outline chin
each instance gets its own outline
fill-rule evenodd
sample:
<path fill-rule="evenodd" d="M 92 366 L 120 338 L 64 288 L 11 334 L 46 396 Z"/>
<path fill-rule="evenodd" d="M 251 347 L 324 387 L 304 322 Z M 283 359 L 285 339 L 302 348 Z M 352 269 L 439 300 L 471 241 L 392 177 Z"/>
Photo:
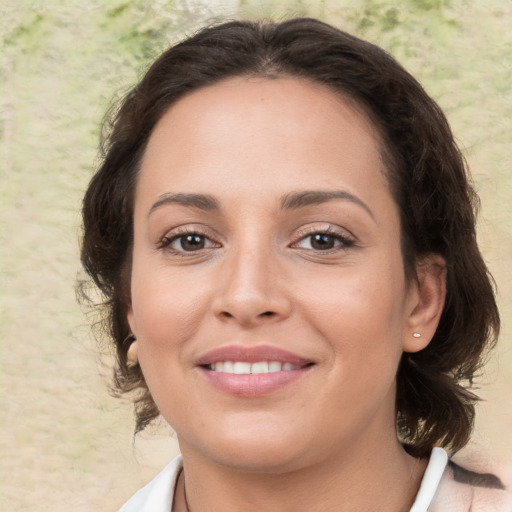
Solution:
<path fill-rule="evenodd" d="M 254 473 L 271 474 L 277 474 L 286 473 L 298 469 L 305 464 L 300 462 L 302 458 L 298 452 L 290 450 L 286 451 L 281 445 L 277 451 L 274 446 L 264 446 L 263 443 L 246 443 L 242 446 L 238 445 L 236 449 L 220 453 L 218 451 L 210 456 L 220 465 L 241 471 Z"/>
<path fill-rule="evenodd" d="M 212 432 L 212 436 L 207 439 L 198 439 L 194 440 L 189 437 L 184 444 L 178 435 L 182 452 L 190 448 L 196 453 L 200 452 L 204 456 L 219 465 L 232 468 L 241 471 L 269 473 L 276 474 L 293 470 L 299 469 L 307 449 L 307 442 L 300 432 L 280 429 L 260 428 L 255 424 L 250 428 L 233 428 Z"/>

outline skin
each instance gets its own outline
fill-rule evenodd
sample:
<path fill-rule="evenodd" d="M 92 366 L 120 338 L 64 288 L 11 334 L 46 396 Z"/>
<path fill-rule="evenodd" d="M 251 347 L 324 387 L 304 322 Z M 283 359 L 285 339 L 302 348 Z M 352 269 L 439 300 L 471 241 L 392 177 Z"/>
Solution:
<path fill-rule="evenodd" d="M 163 416 L 176 431 L 184 461 L 184 476 L 179 481 L 175 511 L 184 507 L 184 491 L 191 511 L 282 511 L 409 510 L 426 464 L 407 455 L 397 440 L 395 424 L 395 377 L 402 352 L 424 349 L 435 332 L 444 301 L 444 261 L 434 254 L 418 262 L 417 279 L 406 283 L 401 252 L 399 210 L 389 190 L 378 131 L 359 108 L 324 86 L 285 76 L 277 79 L 234 78 L 194 92 L 179 101 L 160 119 L 149 141 L 136 188 L 134 219 L 134 243 L 129 324 L 136 337 L 135 348 L 150 391 Z M 232 344 L 251 346 L 266 344 L 286 349 L 314 363 L 304 377 L 266 396 L 251 398 L 233 396 L 213 388 L 196 365 L 197 358 L 210 350 Z M 283 198 L 308 191 L 343 191 L 344 197 L 283 209 Z M 168 200 L 171 194 L 208 194 L 219 204 L 214 210 Z M 198 234 L 202 249 L 184 250 L 183 230 Z M 312 244 L 312 234 L 326 233 L 333 248 L 325 251 Z"/>

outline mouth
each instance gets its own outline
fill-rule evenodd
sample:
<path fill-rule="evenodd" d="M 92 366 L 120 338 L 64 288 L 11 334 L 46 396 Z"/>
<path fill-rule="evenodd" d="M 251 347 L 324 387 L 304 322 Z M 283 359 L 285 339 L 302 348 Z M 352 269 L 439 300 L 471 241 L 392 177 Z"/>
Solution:
<path fill-rule="evenodd" d="M 215 372 L 219 372 L 238 375 L 263 374 L 285 371 L 292 371 L 300 369 L 304 367 L 299 365 L 294 365 L 288 362 L 274 361 L 260 361 L 252 363 L 241 361 L 226 361 L 222 362 L 213 363 L 207 366 L 207 369 Z M 306 366 L 313 364 L 309 362 Z"/>
<path fill-rule="evenodd" d="M 216 389 L 233 396 L 250 398 L 268 395 L 302 378 L 314 366 L 315 362 L 279 348 L 270 346 L 263 346 L 247 347 L 238 345 L 219 348 L 209 352 L 200 358 L 196 363 L 200 371 L 211 385 Z"/>

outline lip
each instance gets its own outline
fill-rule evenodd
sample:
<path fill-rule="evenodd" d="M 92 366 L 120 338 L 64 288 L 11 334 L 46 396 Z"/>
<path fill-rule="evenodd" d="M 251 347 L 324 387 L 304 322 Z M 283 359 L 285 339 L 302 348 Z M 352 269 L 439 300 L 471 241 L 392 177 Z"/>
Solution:
<path fill-rule="evenodd" d="M 297 381 L 309 373 L 314 365 L 313 361 L 305 359 L 291 352 L 273 346 L 263 345 L 248 347 L 237 345 L 221 347 L 208 352 L 196 361 L 198 370 L 213 387 L 222 392 L 236 397 L 251 398 L 261 397 L 274 393 L 287 386 Z M 234 374 L 209 370 L 208 365 L 224 361 L 239 361 L 252 363 L 262 361 L 279 361 L 283 363 L 290 363 L 301 368 L 293 370 L 259 374 Z"/>
<path fill-rule="evenodd" d="M 229 346 L 221 347 L 214 349 L 199 357 L 196 363 L 199 366 L 204 366 L 224 361 L 239 361 L 252 363 L 262 361 L 279 361 L 285 363 L 290 363 L 297 366 L 303 366 L 312 363 L 314 361 L 305 359 L 293 353 L 280 348 L 268 345 L 259 345 L 250 347 L 239 345 L 231 345 Z"/>

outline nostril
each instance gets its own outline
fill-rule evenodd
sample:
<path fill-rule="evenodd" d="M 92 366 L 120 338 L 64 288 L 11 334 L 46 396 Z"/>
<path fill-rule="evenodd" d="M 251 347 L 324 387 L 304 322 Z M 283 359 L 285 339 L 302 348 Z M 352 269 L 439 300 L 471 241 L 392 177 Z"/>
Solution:
<path fill-rule="evenodd" d="M 263 313 L 261 313 L 261 316 L 273 316 L 275 313 L 271 311 L 267 311 Z"/>

